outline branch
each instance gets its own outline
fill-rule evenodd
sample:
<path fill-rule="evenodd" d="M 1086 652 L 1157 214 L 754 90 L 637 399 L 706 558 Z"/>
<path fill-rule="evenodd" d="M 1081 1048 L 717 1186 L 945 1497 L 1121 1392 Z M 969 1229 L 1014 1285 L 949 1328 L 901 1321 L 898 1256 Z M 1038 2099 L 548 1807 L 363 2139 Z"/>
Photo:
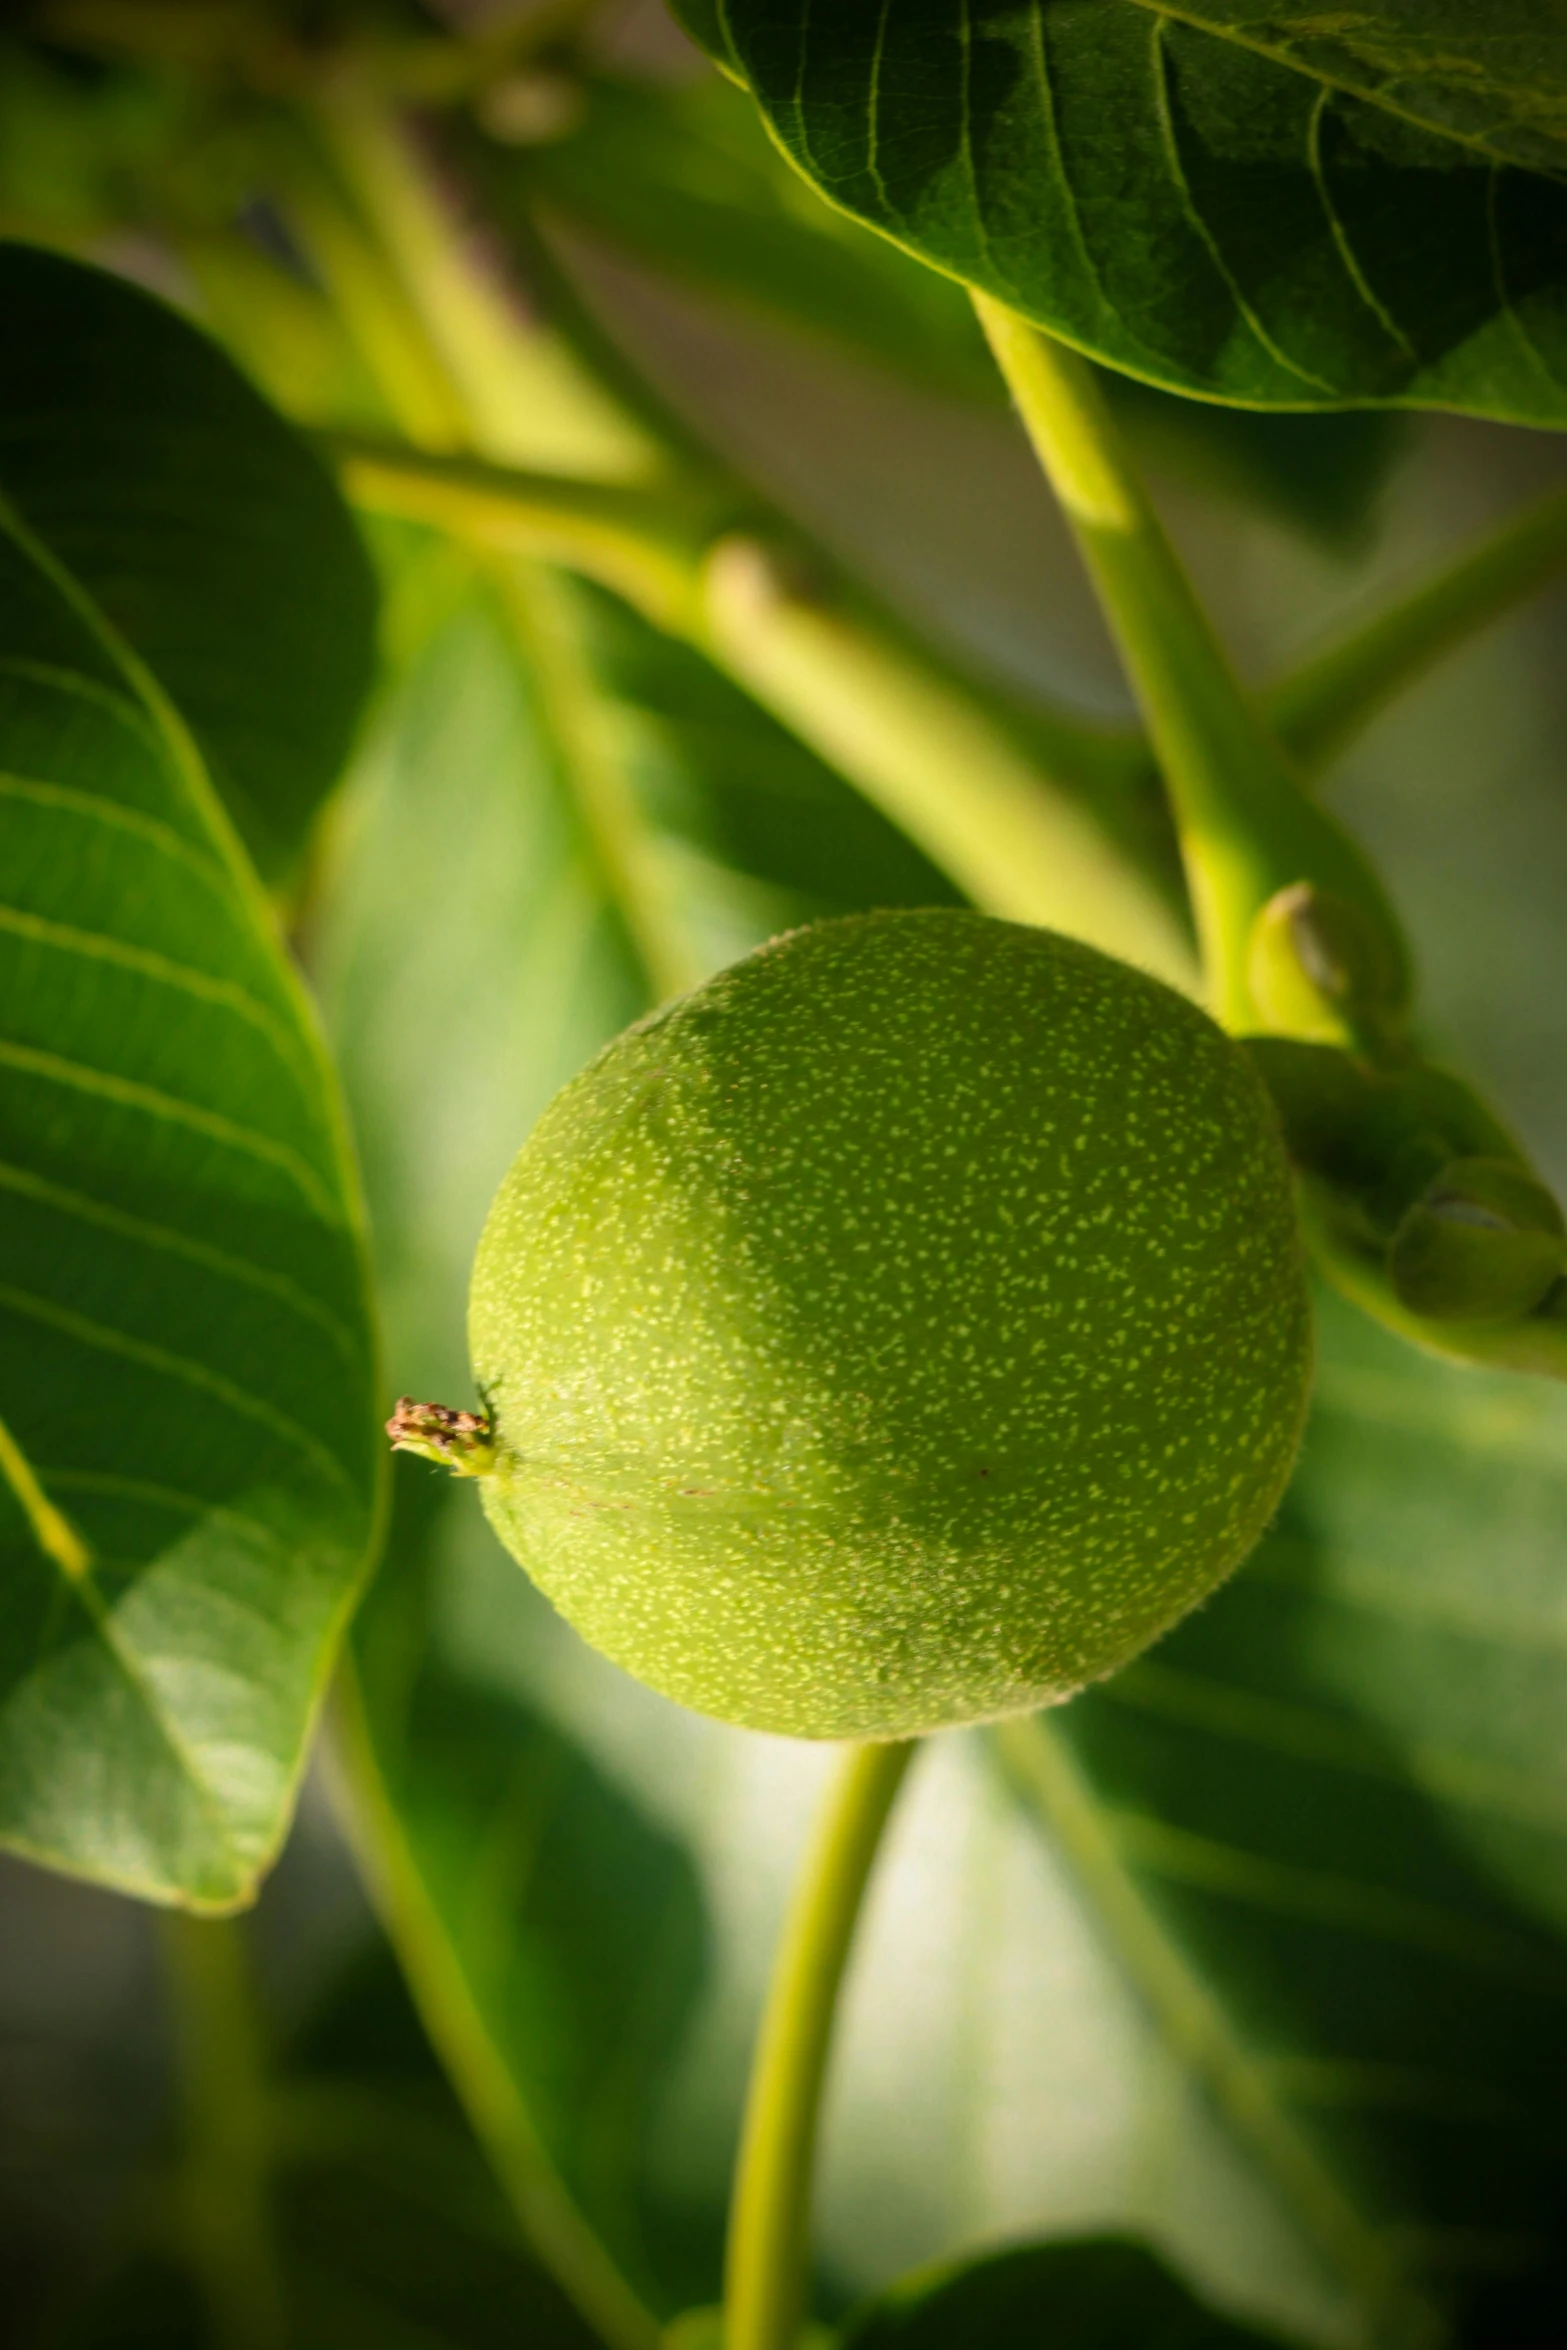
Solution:
<path fill-rule="evenodd" d="M 697 498 L 626 485 L 584 481 L 493 464 L 477 458 L 434 454 L 361 434 L 330 432 L 316 435 L 319 447 L 336 463 L 348 497 L 370 511 L 420 521 L 499 551 L 555 562 L 607 585 L 657 626 L 686 637 L 699 626 L 701 558 L 713 526 Z"/>
<path fill-rule="evenodd" d="M 1314 656 L 1266 692 L 1263 708 L 1298 760 L 1312 769 L 1328 764 L 1391 702 L 1452 651 L 1541 589 L 1567 564 L 1567 488 L 1557 488 L 1522 509 L 1401 598 Z"/>

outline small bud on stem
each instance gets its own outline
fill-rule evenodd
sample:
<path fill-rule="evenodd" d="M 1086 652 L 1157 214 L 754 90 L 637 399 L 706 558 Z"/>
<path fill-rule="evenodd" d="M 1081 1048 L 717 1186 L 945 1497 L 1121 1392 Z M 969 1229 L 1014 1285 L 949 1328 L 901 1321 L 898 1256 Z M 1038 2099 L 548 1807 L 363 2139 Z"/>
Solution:
<path fill-rule="evenodd" d="M 1515 1320 L 1534 1311 L 1557 1284 L 1567 1263 L 1567 1243 L 1561 1211 L 1551 1194 L 1525 1170 L 1501 1160 L 1458 1159 L 1442 1170 L 1402 1220 L 1389 1249 L 1389 1271 L 1396 1294 L 1414 1312 L 1438 1320 Z"/>
<path fill-rule="evenodd" d="M 1252 994 L 1264 1017 L 1287 1036 L 1324 1043 L 1357 1045 L 1381 1059 L 1394 1048 L 1403 1017 L 1406 983 L 1396 949 L 1362 907 L 1303 882 L 1277 892 L 1257 917 L 1251 933 L 1248 968 Z"/>

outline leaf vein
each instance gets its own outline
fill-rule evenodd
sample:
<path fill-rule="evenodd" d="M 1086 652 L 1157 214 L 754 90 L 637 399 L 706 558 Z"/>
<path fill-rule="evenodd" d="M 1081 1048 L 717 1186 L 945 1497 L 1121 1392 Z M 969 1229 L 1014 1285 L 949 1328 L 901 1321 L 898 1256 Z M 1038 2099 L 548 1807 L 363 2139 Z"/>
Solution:
<path fill-rule="evenodd" d="M 0 1161 L 0 1188 L 38 1201 L 64 1215 L 118 1234 L 149 1247 L 181 1257 L 280 1300 L 329 1334 L 348 1366 L 358 1367 L 363 1353 L 352 1329 L 288 1276 L 35 1175 L 8 1162 Z"/>
<path fill-rule="evenodd" d="M 0 931 L 62 953 L 108 964 L 197 999 L 229 1010 L 267 1038 L 279 1058 L 295 1077 L 302 1073 L 297 1040 L 270 1008 L 238 982 L 226 980 L 144 947 L 65 924 L 0 901 Z"/>
<path fill-rule="evenodd" d="M 1553 391 L 1558 388 L 1556 379 L 1544 355 L 1525 325 L 1508 287 L 1497 212 L 1497 193 L 1501 171 L 1494 163 L 1487 176 L 1486 197 L 1487 262 L 1498 305 L 1523 353 Z"/>
<path fill-rule="evenodd" d="M 1416 348 L 1366 278 L 1331 193 L 1321 154 L 1321 126 L 1331 95 L 1324 86 L 1312 107 L 1308 130 L 1308 166 L 1341 263 L 1359 299 L 1412 364 L 1418 364 L 1419 355 Z"/>
<path fill-rule="evenodd" d="M 1161 143 L 1177 199 L 1195 229 L 1227 291 L 1239 318 L 1259 345 L 1275 363 L 1303 383 L 1332 396 L 1337 387 L 1291 359 L 1272 338 L 1244 296 L 1192 194 L 1180 157 L 1171 103 L 1164 17 L 1155 16 L 1150 27 L 1151 82 Z"/>
<path fill-rule="evenodd" d="M 167 759 L 166 743 L 148 715 L 132 697 L 103 681 L 52 663 L 14 654 L 0 656 L 0 673 L 45 686 L 69 699 L 91 703 L 102 709 L 137 736 L 143 747 L 152 751 L 162 767 Z"/>
<path fill-rule="evenodd" d="M 1138 1661 L 1113 1679 L 1100 1693 L 1103 1701 L 1196 1727 L 1275 1754 L 1354 1772 L 1413 1793 L 1436 1792 L 1473 1811 L 1567 1836 L 1567 1789 L 1537 1784 L 1523 1774 L 1458 1751 L 1415 1742 L 1406 1749 L 1387 1751 L 1361 1727 L 1322 1710 L 1286 1702 L 1159 1664 Z"/>
<path fill-rule="evenodd" d="M 82 1344 L 178 1380 L 267 1429 L 311 1461 L 335 1484 L 358 1499 L 354 1483 L 343 1463 L 315 1437 L 311 1431 L 274 1406 L 199 1361 L 132 1336 L 10 1284 L 0 1283 L 0 1306 L 43 1324 Z"/>
<path fill-rule="evenodd" d="M 0 796 L 29 800 L 42 806 L 59 808 L 138 838 L 197 875 L 231 910 L 233 903 L 232 883 L 225 869 L 161 819 L 77 787 L 0 770 Z"/>
<path fill-rule="evenodd" d="M 318 1174 L 295 1149 L 257 1130 L 157 1089 L 11 1040 L 0 1040 L 0 1064 L 193 1131 L 286 1173 L 323 1219 L 332 1224 L 342 1221 L 339 1206 Z"/>
<path fill-rule="evenodd" d="M 277 1531 L 258 1519 L 207 1498 L 153 1481 L 128 1477 L 112 1472 L 50 1467 L 37 1472 L 50 1488 L 144 1501 L 184 1509 L 191 1514 L 227 1524 L 260 1537 L 280 1555 L 286 1555 L 286 1546 Z"/>
<path fill-rule="evenodd" d="M 1567 2002 L 1567 1965 L 1521 1937 L 1482 1924 L 1442 1905 L 1365 1882 L 1286 1862 L 1168 1824 L 1145 1813 L 1123 1810 L 1109 1814 L 1110 1834 L 1125 1856 L 1155 1874 L 1271 1914 L 1295 1917 L 1426 1953 L 1473 1973 L 1496 1977 Z"/>

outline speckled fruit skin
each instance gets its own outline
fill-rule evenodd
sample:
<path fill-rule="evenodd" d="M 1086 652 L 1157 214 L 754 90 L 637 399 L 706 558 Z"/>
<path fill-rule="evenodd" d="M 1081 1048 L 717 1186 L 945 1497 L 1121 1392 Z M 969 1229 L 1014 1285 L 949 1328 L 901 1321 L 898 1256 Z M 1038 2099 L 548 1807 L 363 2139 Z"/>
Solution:
<path fill-rule="evenodd" d="M 1310 1373 L 1310 1315 L 1289 1175 L 1270 1104 L 1245 1058 L 1205 1015 L 1157 982 L 1072 940 L 961 911 L 856 916 L 785 935 L 617 1039 L 552 1104 L 501 1185 L 477 1251 L 469 1309 L 472 1362 L 495 1415 L 498 1465 L 481 1490 L 500 1538 L 583 1637 L 647 1683 L 697 1710 L 756 1728 L 818 1738 L 901 1736 L 1052 1703 L 1124 1663 L 1201 1599 L 1247 1554 L 1275 1506 L 1296 1451 Z"/>

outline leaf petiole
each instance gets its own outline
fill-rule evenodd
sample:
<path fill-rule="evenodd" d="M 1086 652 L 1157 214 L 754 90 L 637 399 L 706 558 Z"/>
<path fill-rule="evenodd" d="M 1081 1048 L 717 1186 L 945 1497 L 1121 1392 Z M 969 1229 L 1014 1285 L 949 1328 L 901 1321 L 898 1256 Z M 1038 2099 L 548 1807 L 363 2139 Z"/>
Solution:
<path fill-rule="evenodd" d="M 1371 866 L 1332 818 L 1310 800 L 1281 746 L 1235 675 L 1149 500 L 1086 360 L 977 289 L 975 309 L 1036 453 L 1066 514 L 1114 635 L 1170 791 L 1214 1010 L 1238 1032 L 1281 1024 L 1258 1006 L 1252 972 L 1254 926 L 1279 894 L 1303 884 L 1352 909 L 1354 918 L 1385 951 L 1398 989 L 1408 984 L 1396 917 Z"/>
<path fill-rule="evenodd" d="M 755 2052 L 732 2197 L 726 2267 L 724 2350 L 793 2350 L 805 2312 L 809 2207 L 819 2113 L 839 1991 L 881 1837 L 918 1742 L 865 1743 L 850 1749 L 802 1868 L 775 1967 Z"/>

